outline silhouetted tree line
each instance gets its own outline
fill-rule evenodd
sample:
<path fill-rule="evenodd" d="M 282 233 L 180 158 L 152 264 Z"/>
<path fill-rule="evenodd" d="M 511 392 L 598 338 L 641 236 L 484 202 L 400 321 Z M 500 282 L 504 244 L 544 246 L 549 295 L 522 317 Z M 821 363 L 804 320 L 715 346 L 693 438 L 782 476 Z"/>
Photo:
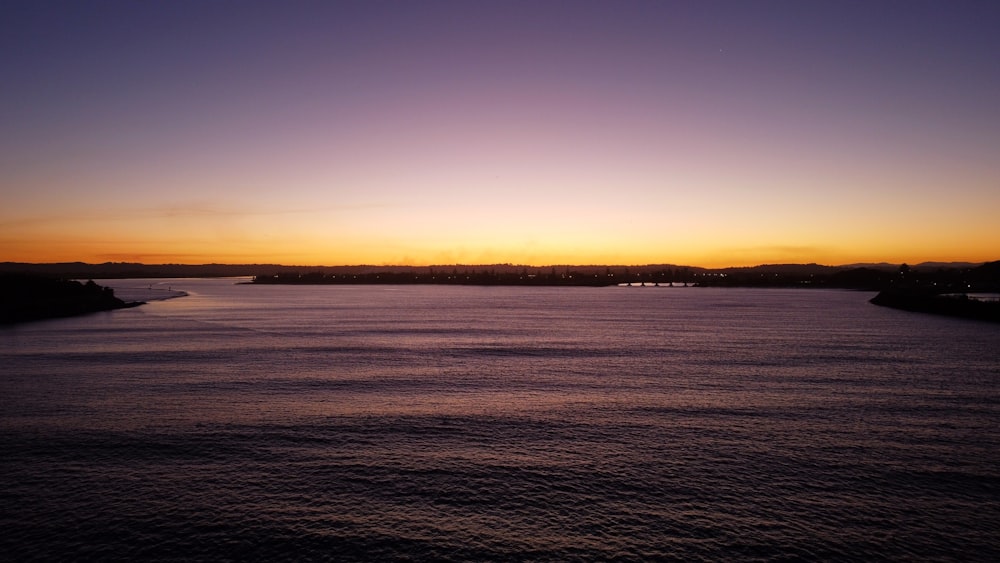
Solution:
<path fill-rule="evenodd" d="M 707 275 L 703 269 L 646 266 L 642 267 L 576 266 L 519 267 L 506 264 L 480 267 L 463 266 L 393 269 L 372 267 L 365 271 L 344 272 L 340 271 L 311 271 L 306 273 L 282 271 L 254 276 L 253 283 L 258 284 L 425 284 L 448 285 L 509 285 L 532 286 L 584 286 L 597 287 L 626 284 L 641 285 L 695 285 Z"/>
<path fill-rule="evenodd" d="M 954 289 L 972 285 L 980 292 L 996 286 L 998 261 L 977 266 L 941 267 L 922 265 L 911 267 L 904 280 L 899 277 L 898 266 L 886 264 L 861 267 L 837 267 L 812 264 L 783 264 L 713 269 L 665 264 L 636 266 L 604 265 L 562 265 L 541 267 L 506 264 L 480 265 L 392 266 L 365 265 L 304 267 L 266 264 L 248 265 L 149 265 L 126 263 L 87 264 L 81 263 L 47 264 L 6 263 L 0 263 L 0 272 L 18 272 L 70 279 L 108 278 L 253 276 L 255 283 L 352 284 L 445 284 L 603 286 L 622 284 L 637 286 L 797 287 L 829 287 L 862 289 L 877 291 L 901 282 L 934 284 Z"/>
<path fill-rule="evenodd" d="M 627 284 L 637 286 L 758 287 L 820 287 L 861 289 L 878 291 L 903 282 L 900 271 L 889 268 L 864 267 L 843 269 L 813 265 L 783 265 L 713 270 L 685 267 L 530 267 L 513 267 L 509 265 L 498 265 L 493 267 L 409 268 L 403 270 L 371 268 L 361 271 L 346 272 L 314 271 L 307 272 L 283 271 L 256 275 L 252 282 L 258 284 L 409 284 L 476 285 L 567 286 L 606 286 Z M 975 268 L 906 269 L 905 282 L 926 284 L 950 291 L 960 290 L 991 291 L 998 286 L 1000 262 L 991 262 Z"/>
<path fill-rule="evenodd" d="M 1000 322 L 1000 301 L 982 298 L 975 293 L 1000 293 L 1000 261 L 983 264 L 979 267 L 956 271 L 944 269 L 921 272 L 903 264 L 887 286 L 870 300 L 873 304 L 910 311 Z"/>
<path fill-rule="evenodd" d="M 913 268 L 906 264 L 902 264 L 883 287 L 887 289 L 910 289 L 933 293 L 1000 292 L 1000 261 L 986 263 L 977 267 L 956 269 L 952 268 L 921 269 Z"/>
<path fill-rule="evenodd" d="M 0 274 L 0 323 L 11 323 L 50 318 L 73 316 L 92 312 L 112 310 L 136 305 L 139 303 L 127 303 L 115 297 L 112 289 L 100 286 L 91 280 L 85 283 L 57 278 L 24 274 Z"/>
<path fill-rule="evenodd" d="M 265 268 L 277 271 L 288 271 L 301 270 L 302 266 L 287 266 L 264 264 L 205 264 L 195 265 L 173 264 L 150 264 L 115 262 L 109 262 L 98 264 L 91 264 L 79 262 L 63 263 L 30 263 L 0 262 L 0 273 L 22 273 L 69 279 L 121 279 L 191 277 L 202 278 L 251 276 Z"/>
<path fill-rule="evenodd" d="M 254 284 L 388 284 L 487 285 L 562 286 L 607 286 L 619 283 L 613 275 L 588 274 L 576 271 L 553 272 L 549 273 L 505 272 L 490 269 L 486 270 L 457 271 L 436 273 L 423 273 L 384 271 L 353 274 L 328 274 L 320 272 L 312 272 L 303 274 L 285 273 L 255 276 L 253 280 Z"/>
<path fill-rule="evenodd" d="M 359 273 L 285 272 L 256 275 L 252 282 L 256 284 L 428 284 L 451 285 L 512 285 L 535 286 L 589 286 L 596 287 L 626 284 L 636 286 L 709 286 L 784 285 L 795 284 L 810 278 L 753 274 L 735 275 L 722 274 L 699 268 L 611 267 L 580 269 L 568 267 L 548 267 L 544 268 L 501 269 L 493 268 L 414 271 L 379 270 Z"/>

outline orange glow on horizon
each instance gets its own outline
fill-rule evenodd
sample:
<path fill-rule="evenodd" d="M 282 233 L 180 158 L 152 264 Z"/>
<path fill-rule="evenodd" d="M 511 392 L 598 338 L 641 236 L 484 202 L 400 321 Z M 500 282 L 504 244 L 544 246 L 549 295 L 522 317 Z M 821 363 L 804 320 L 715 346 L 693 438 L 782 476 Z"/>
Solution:
<path fill-rule="evenodd" d="M 560 264 L 750 266 L 764 263 L 979 262 L 1000 259 L 1000 176 L 995 157 L 1000 138 L 995 100 L 1000 78 L 993 21 L 978 7 L 923 6 L 906 14 L 927 19 L 886 32 L 857 7 L 789 6 L 780 19 L 755 6 L 733 3 L 717 10 L 639 2 L 624 10 L 617 4 L 469 4 L 462 18 L 440 17 L 436 7 L 404 2 L 388 11 L 377 5 L 329 2 L 231 12 L 226 5 L 198 7 L 227 24 L 208 26 L 181 7 L 144 3 L 81 27 L 52 26 L 50 10 L 26 10 L 10 40 L 10 72 L 0 93 L 0 262 L 271 263 L 302 265 Z M 148 21 L 172 21 L 177 33 L 135 33 Z M 111 46 L 122 44 L 151 57 L 127 56 Z M 934 51 L 933 65 L 917 54 Z"/>
<path fill-rule="evenodd" d="M 966 248 L 962 254 L 949 253 L 942 249 L 930 249 L 925 253 L 916 253 L 903 247 L 887 246 L 852 252 L 844 249 L 797 248 L 793 247 L 711 249 L 687 248 L 660 251 L 636 248 L 629 252 L 617 252 L 612 247 L 602 252 L 563 251 L 553 248 L 538 248 L 520 252 L 496 247 L 492 250 L 466 249 L 420 251 L 416 248 L 395 249 L 385 252 L 363 247 L 353 250 L 344 250 L 306 243 L 269 246 L 265 244 L 239 244 L 227 245 L 194 242 L 165 245 L 165 252 L 155 252 L 156 243 L 107 240 L 81 240 L 54 244 L 50 241 L 39 240 L 6 245 L 0 261 L 35 263 L 85 262 L 90 263 L 119 262 L 154 264 L 276 264 L 308 267 L 349 265 L 414 266 L 498 264 L 505 263 L 530 266 L 571 265 L 634 265 L 669 264 L 710 268 L 743 267 L 765 264 L 808 263 L 839 265 L 859 263 L 986 262 L 999 259 L 993 247 Z M 285 248 L 296 248 L 289 253 Z"/>

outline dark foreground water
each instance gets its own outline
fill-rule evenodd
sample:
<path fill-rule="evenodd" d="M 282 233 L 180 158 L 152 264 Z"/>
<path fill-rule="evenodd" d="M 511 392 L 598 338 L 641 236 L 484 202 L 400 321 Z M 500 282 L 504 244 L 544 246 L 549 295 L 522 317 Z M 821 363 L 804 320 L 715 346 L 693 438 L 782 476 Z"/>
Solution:
<path fill-rule="evenodd" d="M 112 282 L 123 296 L 162 295 L 165 285 L 191 295 L 132 309 L 0 329 L 0 554 L 3 560 L 296 560 L 974 560 L 1000 560 L 1000 326 L 878 308 L 866 302 L 870 294 L 837 291 L 667 288 L 307 287 L 233 285 L 232 280 L 125 281 Z"/>

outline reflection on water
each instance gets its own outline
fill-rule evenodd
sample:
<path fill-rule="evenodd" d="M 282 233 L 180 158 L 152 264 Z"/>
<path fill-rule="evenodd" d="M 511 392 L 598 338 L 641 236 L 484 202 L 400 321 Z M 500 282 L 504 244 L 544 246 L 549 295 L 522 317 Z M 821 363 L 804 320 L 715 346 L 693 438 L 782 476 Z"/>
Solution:
<path fill-rule="evenodd" d="M 0 476 L 3 480 L 0 551 L 12 559 L 422 559 L 450 560 L 683 559 L 996 559 L 1000 554 L 1000 391 L 1000 330 L 996 325 L 907 313 L 868 305 L 869 294 L 835 291 L 708 289 L 637 291 L 624 288 L 542 288 L 330 286 L 306 287 L 232 285 L 234 280 L 119 280 L 106 283 L 187 291 L 189 296 L 108 313 L 0 329 Z"/>
<path fill-rule="evenodd" d="M 102 280 L 101 285 L 112 287 L 115 292 L 115 296 L 127 302 L 146 302 L 170 299 L 188 295 L 182 290 L 172 288 L 179 281 L 182 285 L 185 280 Z"/>

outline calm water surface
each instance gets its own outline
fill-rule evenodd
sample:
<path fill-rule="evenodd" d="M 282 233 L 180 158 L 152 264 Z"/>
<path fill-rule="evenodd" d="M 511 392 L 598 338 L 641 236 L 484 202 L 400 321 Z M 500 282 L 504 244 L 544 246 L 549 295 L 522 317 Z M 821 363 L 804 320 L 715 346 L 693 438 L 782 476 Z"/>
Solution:
<path fill-rule="evenodd" d="M 235 286 L 232 280 L 107 281 L 125 298 L 151 298 L 182 289 L 191 295 L 127 310 L 0 328 L 0 560 L 720 560 L 1000 560 L 1000 326 L 889 310 L 866 303 L 871 294 L 825 290 L 323 286 Z"/>

